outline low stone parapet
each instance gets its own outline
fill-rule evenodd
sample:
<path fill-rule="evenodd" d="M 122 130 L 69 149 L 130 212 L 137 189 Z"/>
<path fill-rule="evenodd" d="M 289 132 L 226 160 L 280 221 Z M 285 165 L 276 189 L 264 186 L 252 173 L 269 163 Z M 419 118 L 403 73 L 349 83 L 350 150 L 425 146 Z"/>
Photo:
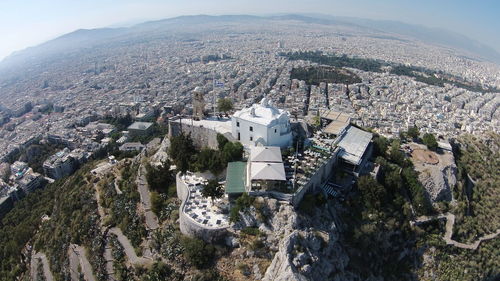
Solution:
<path fill-rule="evenodd" d="M 194 237 L 201 239 L 208 243 L 212 243 L 220 241 L 228 234 L 227 226 L 221 227 L 213 227 L 201 224 L 192 219 L 189 215 L 185 213 L 185 208 L 186 202 L 190 195 L 190 191 L 188 187 L 182 178 L 179 171 L 176 176 L 176 186 L 178 198 L 180 198 L 182 202 L 179 211 L 179 219 L 180 229 L 183 234 L 187 236 Z"/>

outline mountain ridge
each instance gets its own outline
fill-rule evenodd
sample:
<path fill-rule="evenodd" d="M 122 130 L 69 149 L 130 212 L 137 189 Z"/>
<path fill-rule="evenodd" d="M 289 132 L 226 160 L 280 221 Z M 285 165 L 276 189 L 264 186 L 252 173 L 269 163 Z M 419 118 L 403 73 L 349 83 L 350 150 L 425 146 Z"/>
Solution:
<path fill-rule="evenodd" d="M 163 27 L 171 27 L 175 25 L 182 25 L 224 22 L 236 23 L 266 21 L 285 21 L 293 20 L 311 24 L 352 26 L 368 30 L 381 32 L 393 35 L 407 36 L 423 42 L 459 50 L 472 54 L 481 59 L 500 64 L 500 53 L 493 48 L 458 33 L 442 29 L 387 20 L 377 20 L 316 14 L 281 14 L 265 16 L 247 15 L 222 15 L 218 16 L 208 15 L 187 15 L 151 21 L 147 21 L 127 27 L 109 27 L 90 29 L 79 29 L 32 47 L 15 52 L 0 61 L 0 68 L 26 62 L 36 57 L 41 57 L 78 48 L 89 47 L 123 35 L 146 32 Z"/>

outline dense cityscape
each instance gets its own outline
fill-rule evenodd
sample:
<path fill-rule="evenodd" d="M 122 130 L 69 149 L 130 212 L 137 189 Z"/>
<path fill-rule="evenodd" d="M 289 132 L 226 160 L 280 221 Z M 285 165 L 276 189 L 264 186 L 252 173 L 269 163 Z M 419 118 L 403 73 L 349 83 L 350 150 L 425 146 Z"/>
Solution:
<path fill-rule="evenodd" d="M 142 280 L 152 280 L 154 274 L 176 280 L 240 280 L 248 276 L 256 280 L 320 280 L 323 273 L 331 280 L 398 280 L 458 280 L 436 269 L 434 277 L 426 275 L 432 264 L 429 252 L 415 268 L 412 253 L 401 251 L 399 262 L 415 270 L 411 274 L 382 271 L 366 274 L 350 263 L 362 261 L 357 250 L 339 249 L 336 233 L 351 218 L 340 215 L 349 207 L 372 209 L 349 200 L 352 190 L 363 190 L 363 186 L 391 186 L 390 178 L 398 168 L 400 180 L 410 191 L 385 204 L 412 219 L 373 212 L 367 217 L 377 216 L 401 227 L 395 239 L 434 240 L 444 217 L 447 231 L 453 209 L 461 226 L 476 224 L 458 214 L 466 209 L 464 196 L 458 188 L 464 182 L 487 182 L 489 196 L 498 191 L 497 180 L 472 174 L 473 168 L 463 168 L 493 157 L 493 170 L 498 164 L 498 133 L 500 129 L 500 66 L 467 52 L 352 25 L 332 25 L 303 21 L 292 17 L 252 19 L 244 16 L 221 20 L 200 16 L 145 23 L 95 42 L 85 39 L 92 30 L 79 30 L 55 40 L 44 47 L 55 51 L 39 58 L 26 58 L 22 66 L 0 68 L 0 218 L 8 217 L 0 226 L 8 225 L 9 211 L 31 197 L 26 195 L 48 190 L 59 184 L 64 193 L 73 181 L 82 186 L 81 201 L 90 200 L 82 209 L 93 213 L 88 221 L 90 234 L 79 234 L 62 247 L 69 253 L 69 261 L 61 261 L 56 252 L 41 252 L 45 230 L 22 246 L 25 269 L 15 273 L 16 280 L 35 280 L 48 269 L 38 269 L 34 258 L 48 259 L 56 280 L 80 280 L 74 269 L 86 280 Z M 188 262 L 177 268 L 172 262 L 193 246 L 182 240 L 183 248 L 176 248 L 169 239 L 179 225 L 170 213 L 180 211 L 180 233 L 206 241 L 198 251 L 206 251 L 213 241 L 200 231 L 186 230 L 182 220 L 192 220 L 210 229 L 231 229 L 224 243 L 233 250 L 211 250 L 218 272 L 209 272 L 214 279 L 194 279 L 198 271 L 208 277 L 207 261 Z M 498 206 L 483 216 L 490 219 L 490 225 L 479 228 L 474 234 L 464 231 L 444 235 L 446 243 L 466 251 L 487 242 L 490 248 L 498 244 Z M 273 144 L 269 137 L 257 140 L 258 128 L 250 124 L 250 146 L 239 130 L 259 114 L 268 118 L 266 125 L 278 123 L 281 136 L 290 135 L 287 144 Z M 84 247 L 88 235 L 104 236 L 102 244 L 90 246 L 92 254 L 102 245 L 104 260 L 86 260 Z M 185 163 L 173 148 L 183 151 L 183 130 L 189 132 L 197 152 Z M 226 188 L 225 197 L 205 194 L 204 187 L 213 180 L 205 174 L 209 170 Z M 246 172 L 240 161 L 248 159 L 248 170 L 267 165 L 284 170 L 272 176 Z M 463 280 L 493 280 L 500 275 L 494 263 L 481 275 L 460 275 Z M 471 147 L 492 153 L 475 162 L 455 151 Z M 436 225 L 426 226 L 431 236 L 413 236 L 408 229 L 435 219 Z M 254 144 L 260 141 L 277 155 L 260 160 Z M 236 184 L 230 173 L 248 173 L 255 182 Z M 168 187 L 154 188 L 153 170 L 165 175 Z M 62 205 L 42 214 L 46 220 L 55 220 Z M 203 162 L 204 154 L 222 158 L 221 163 Z M 324 199 L 303 194 L 318 192 L 334 202 L 321 205 Z M 121 256 L 110 255 L 115 247 L 123 250 Z M 232 183 L 239 186 L 241 192 L 228 191 Z M 406 68 L 411 70 L 400 76 L 394 70 Z M 160 207 L 153 207 L 158 197 L 165 199 Z M 234 205 L 240 212 L 240 221 L 233 216 Z M 15 272 L 6 262 L 1 271 Z M 177 199 L 169 190 L 177 184 Z M 17 59 L 14 55 L 3 62 L 7 65 Z M 332 64 L 331 60 L 342 60 L 343 67 Z M 346 239 L 345 245 L 364 244 Z M 283 242 L 291 245 L 286 257 Z M 247 191 L 252 203 L 243 203 Z M 412 198 L 409 203 L 399 205 L 408 196 Z M 316 55 L 322 63 L 309 58 L 312 54 Z M 157 263 L 167 264 L 168 269 L 157 267 Z M 489 257 L 499 256 L 497 247 Z M 339 265 L 328 267 L 337 257 Z M 61 245 L 51 241 L 53 250 Z M 482 271 L 475 266 L 470 274 Z M 328 245 L 324 253 L 319 245 Z M 414 151 L 428 151 L 417 156 Z M 351 237 L 359 237 L 355 229 Z"/>

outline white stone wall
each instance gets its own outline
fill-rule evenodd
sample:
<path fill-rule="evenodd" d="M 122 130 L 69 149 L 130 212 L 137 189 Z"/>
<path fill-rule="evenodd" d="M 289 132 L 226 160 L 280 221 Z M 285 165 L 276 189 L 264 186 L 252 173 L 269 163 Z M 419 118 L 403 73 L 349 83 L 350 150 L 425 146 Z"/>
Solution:
<path fill-rule="evenodd" d="M 232 135 L 235 140 L 238 140 L 238 131 L 240 134 L 240 142 L 246 146 L 258 144 L 262 140 L 262 145 L 273 146 L 288 147 L 292 141 L 292 133 L 290 124 L 285 121 L 284 123 L 272 123 L 269 127 L 261 124 L 255 123 L 236 117 L 232 117 Z M 250 127 L 252 127 L 252 131 L 250 131 Z"/>
<path fill-rule="evenodd" d="M 222 240 L 227 234 L 227 227 L 212 228 L 206 227 L 202 225 L 197 223 L 186 214 L 184 212 L 184 208 L 186 200 L 189 196 L 189 192 L 188 188 L 184 182 L 180 177 L 180 173 L 177 173 L 176 178 L 176 186 L 177 194 L 178 198 L 182 201 L 179 211 L 179 218 L 180 230 L 183 234 L 191 237 L 195 237 L 203 240 L 208 243 L 215 243 Z"/>

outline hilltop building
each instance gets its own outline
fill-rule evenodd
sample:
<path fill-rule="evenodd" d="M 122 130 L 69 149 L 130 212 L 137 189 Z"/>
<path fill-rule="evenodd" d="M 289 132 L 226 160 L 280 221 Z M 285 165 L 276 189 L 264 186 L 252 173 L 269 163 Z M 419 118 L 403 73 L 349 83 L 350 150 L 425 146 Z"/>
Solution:
<path fill-rule="evenodd" d="M 279 147 L 263 146 L 256 147 L 251 147 L 250 154 L 250 163 L 247 165 L 249 177 L 249 186 L 252 186 L 252 190 L 266 190 L 285 183 L 286 179 L 285 172 L 281 151 Z"/>
<path fill-rule="evenodd" d="M 286 111 L 278 109 L 270 104 L 270 103 L 265 97 L 260 104 L 255 104 L 248 108 L 245 108 L 234 113 L 232 117 L 232 136 L 243 144 L 248 146 L 257 145 L 271 146 L 288 147 L 292 142 L 292 132 L 290 122 L 289 113 Z"/>
<path fill-rule="evenodd" d="M 285 186 L 287 178 L 280 148 L 275 146 L 252 146 L 250 149 L 250 156 L 247 162 L 234 162 L 228 163 L 226 182 L 226 193 L 231 196 L 238 196 L 244 192 L 263 191 L 273 190 Z"/>
<path fill-rule="evenodd" d="M 371 142 L 373 135 L 370 133 L 349 125 L 336 140 L 336 144 L 341 148 L 340 156 L 341 162 L 341 167 L 347 172 L 357 176 L 361 174 L 372 154 L 373 146 Z"/>

